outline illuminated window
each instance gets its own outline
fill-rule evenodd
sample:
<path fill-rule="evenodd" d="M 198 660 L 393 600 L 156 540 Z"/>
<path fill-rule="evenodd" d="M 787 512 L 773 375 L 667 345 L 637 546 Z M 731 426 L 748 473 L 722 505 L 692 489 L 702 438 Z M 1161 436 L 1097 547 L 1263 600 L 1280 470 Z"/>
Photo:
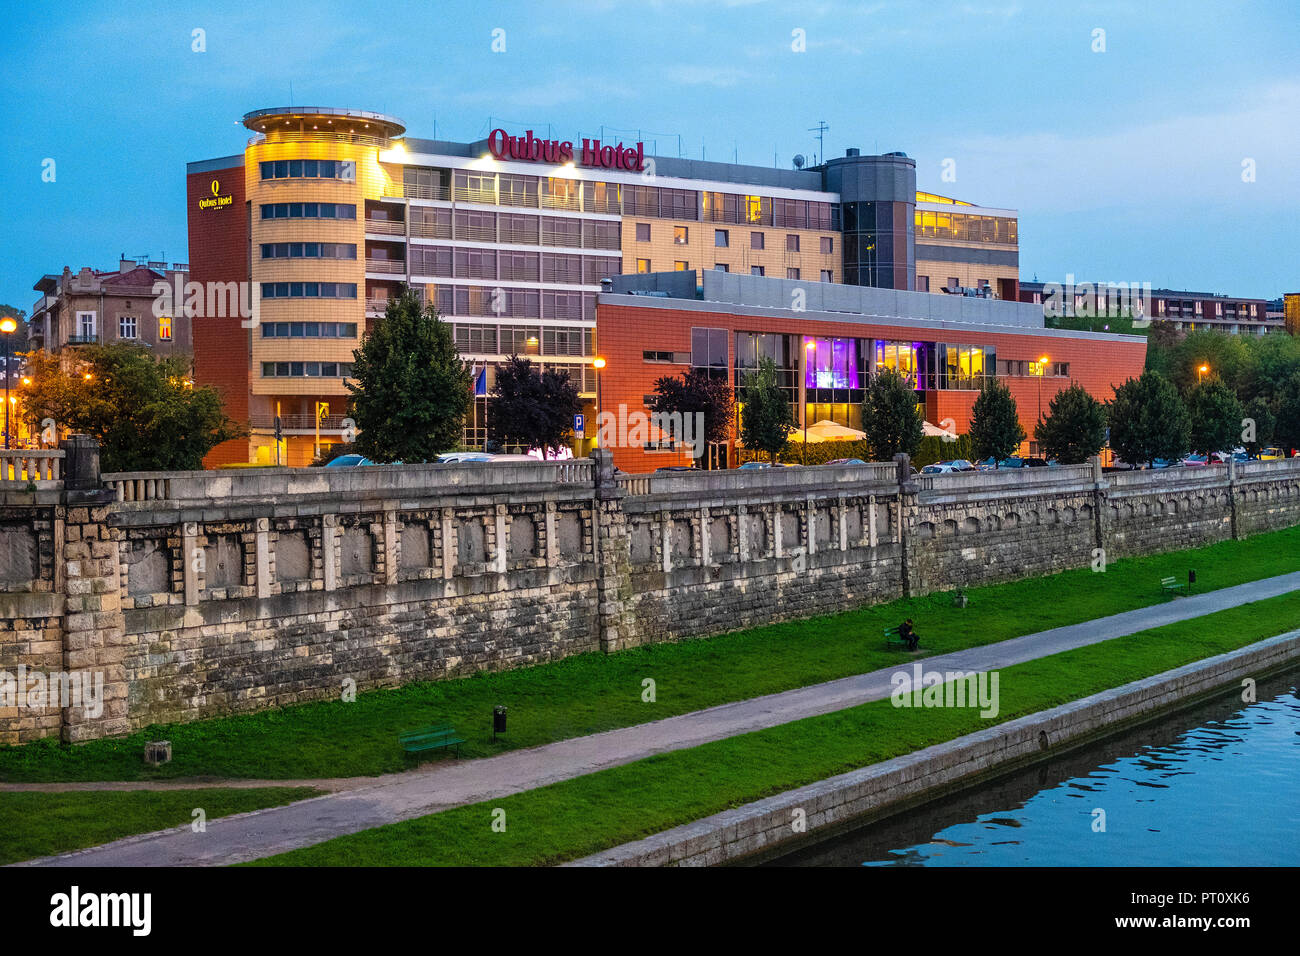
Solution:
<path fill-rule="evenodd" d="M 158 320 L 158 337 L 160 341 L 169 341 L 172 337 L 172 318 L 169 316 L 160 316 Z"/>
<path fill-rule="evenodd" d="M 688 242 L 689 230 L 687 226 L 674 226 L 673 240 L 675 244 L 685 244 Z"/>
<path fill-rule="evenodd" d="M 636 269 L 637 273 L 649 273 L 651 270 L 651 259 L 639 258 L 636 261 Z"/>
<path fill-rule="evenodd" d="M 688 262 L 683 260 L 678 260 L 674 262 L 674 271 L 687 271 L 689 268 Z"/>

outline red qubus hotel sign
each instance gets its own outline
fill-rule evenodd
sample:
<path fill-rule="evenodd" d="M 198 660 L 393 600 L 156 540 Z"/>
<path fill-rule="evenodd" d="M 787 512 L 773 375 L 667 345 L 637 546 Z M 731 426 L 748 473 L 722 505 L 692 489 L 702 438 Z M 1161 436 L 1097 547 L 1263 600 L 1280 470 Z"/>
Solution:
<path fill-rule="evenodd" d="M 529 129 L 524 136 L 509 136 L 504 129 L 494 129 L 487 140 L 490 153 L 496 160 L 513 160 L 562 164 L 574 162 L 574 146 L 573 142 L 536 138 Z M 638 142 L 634 148 L 625 146 L 620 141 L 617 146 L 603 145 L 600 140 L 583 139 L 578 161 L 579 165 L 595 168 L 624 170 L 640 172 L 645 169 L 644 143 Z"/>

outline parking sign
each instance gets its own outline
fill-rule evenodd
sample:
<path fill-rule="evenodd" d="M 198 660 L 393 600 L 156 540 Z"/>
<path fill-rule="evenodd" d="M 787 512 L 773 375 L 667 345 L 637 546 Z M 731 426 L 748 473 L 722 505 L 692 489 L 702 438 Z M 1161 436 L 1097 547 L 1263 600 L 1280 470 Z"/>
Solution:
<path fill-rule="evenodd" d="M 585 418 L 584 414 L 574 414 L 573 429 L 576 434 L 581 435 L 585 433 Z"/>

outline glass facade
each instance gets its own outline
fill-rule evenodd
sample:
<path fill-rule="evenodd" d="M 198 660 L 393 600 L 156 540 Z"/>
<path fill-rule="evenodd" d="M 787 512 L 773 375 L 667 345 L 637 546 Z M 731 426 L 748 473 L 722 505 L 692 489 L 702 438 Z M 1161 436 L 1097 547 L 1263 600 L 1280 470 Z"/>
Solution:
<path fill-rule="evenodd" d="M 912 260 L 914 217 L 908 204 L 899 202 L 849 202 L 843 204 L 843 248 L 844 282 L 848 284 L 908 290 L 914 286 L 914 264 Z"/>

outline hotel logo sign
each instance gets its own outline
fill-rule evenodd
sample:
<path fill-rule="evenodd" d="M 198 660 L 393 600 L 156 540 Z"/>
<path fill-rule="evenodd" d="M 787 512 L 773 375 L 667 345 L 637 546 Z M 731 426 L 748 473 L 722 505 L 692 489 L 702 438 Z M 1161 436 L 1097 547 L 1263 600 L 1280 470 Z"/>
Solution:
<path fill-rule="evenodd" d="M 225 195 L 220 195 L 220 181 L 213 179 L 210 184 L 211 198 L 205 197 L 200 199 L 198 204 L 200 209 L 217 209 L 232 205 L 233 201 L 233 195 L 229 194 Z"/>
<path fill-rule="evenodd" d="M 488 149 L 496 160 L 512 160 L 560 164 L 573 163 L 575 158 L 574 142 L 535 138 L 531 129 L 523 136 L 509 136 L 504 129 L 494 129 L 488 139 Z M 577 163 L 585 167 L 641 172 L 645 167 L 644 144 L 639 142 L 634 147 L 625 147 L 621 141 L 616 146 L 603 144 L 600 140 L 583 139 Z"/>

